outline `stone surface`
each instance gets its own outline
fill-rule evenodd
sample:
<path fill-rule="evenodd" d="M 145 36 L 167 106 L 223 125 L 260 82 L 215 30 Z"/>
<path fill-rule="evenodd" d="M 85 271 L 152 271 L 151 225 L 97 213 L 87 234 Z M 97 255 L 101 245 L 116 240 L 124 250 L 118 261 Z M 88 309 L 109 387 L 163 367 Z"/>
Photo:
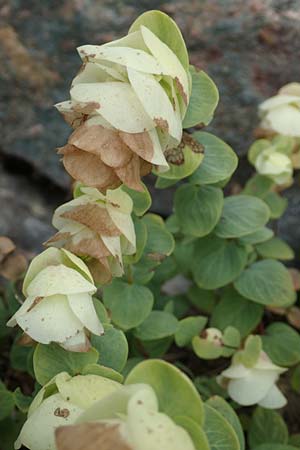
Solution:
<path fill-rule="evenodd" d="M 15 173 L 1 179 L 1 189 L 10 190 L 11 180 L 15 180 L 15 185 L 26 185 L 26 189 L 18 194 L 17 204 L 8 201 L 6 208 L 6 217 L 14 218 L 16 205 L 22 204 L 28 213 L 33 208 L 26 204 L 37 195 L 46 209 L 42 221 L 46 223 L 51 214 L 51 207 L 56 201 L 48 189 L 55 186 L 61 189 L 61 197 L 69 188 L 70 182 L 54 149 L 64 144 L 70 131 L 52 105 L 67 98 L 71 80 L 79 68 L 80 61 L 76 51 L 77 46 L 86 43 L 100 44 L 124 35 L 137 15 L 148 9 L 160 9 L 171 15 L 180 26 L 189 48 L 192 63 L 205 70 L 212 76 L 219 88 L 221 99 L 213 123 L 208 129 L 228 142 L 243 157 L 252 139 L 252 133 L 257 123 L 256 111 L 258 103 L 275 92 L 282 84 L 299 79 L 300 67 L 300 0 L 174 0 L 170 1 L 146 0 L 53 0 L 49 2 L 35 0 L 0 2 L 0 126 L 1 132 L 0 153 L 3 159 L 13 159 L 15 165 L 26 162 L 23 173 L 27 180 Z M 154 210 L 167 215 L 171 208 L 171 192 L 160 194 L 154 198 Z M 33 194 L 35 184 L 30 181 L 33 175 L 44 178 L 47 188 L 47 194 Z M 243 158 L 236 179 L 243 180 L 248 169 Z M 295 227 L 299 229 L 298 220 L 294 220 L 289 233 L 293 240 L 299 235 L 292 233 Z M 32 228 L 31 220 L 42 220 L 33 209 L 28 227 Z M 37 240 L 47 231 L 36 224 Z M 298 187 L 291 193 L 294 202 L 298 202 L 299 192 Z M 285 230 L 288 222 L 284 222 L 280 229 Z M 22 215 L 24 210 L 21 206 L 17 214 Z"/>

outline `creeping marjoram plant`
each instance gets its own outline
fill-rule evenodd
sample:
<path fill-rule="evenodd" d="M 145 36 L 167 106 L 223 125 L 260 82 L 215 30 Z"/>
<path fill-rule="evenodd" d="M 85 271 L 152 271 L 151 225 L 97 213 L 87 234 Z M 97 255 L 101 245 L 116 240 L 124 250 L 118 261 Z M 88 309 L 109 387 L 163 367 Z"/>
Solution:
<path fill-rule="evenodd" d="M 47 249 L 32 260 L 23 283 L 24 302 L 20 305 L 18 285 L 10 284 L 5 292 L 4 317 L 9 326 L 19 325 L 23 333 L 16 334 L 9 356 L 13 368 L 30 374 L 36 382 L 37 396 L 24 396 L 18 388 L 12 393 L 0 382 L 0 419 L 12 421 L 17 432 L 10 440 L 31 450 L 225 450 L 294 450 L 288 443 L 288 430 L 280 414 L 271 410 L 282 408 L 286 402 L 283 392 L 299 389 L 300 339 L 300 310 L 296 300 L 300 279 L 298 270 L 285 268 L 284 262 L 294 259 L 293 249 L 276 235 L 276 219 L 281 217 L 288 203 L 281 192 L 293 183 L 293 169 L 299 167 L 299 84 L 293 83 L 282 88 L 277 96 L 261 104 L 262 124 L 256 132 L 260 138 L 249 149 L 249 162 L 258 170 L 243 187 L 229 182 L 238 164 L 237 155 L 225 142 L 202 129 L 212 120 L 219 98 L 217 88 L 209 76 L 190 65 L 185 42 L 175 22 L 161 11 L 150 11 L 137 18 L 124 38 L 101 45 L 85 45 L 78 48 L 83 65 L 72 83 L 69 100 L 55 105 L 73 129 L 67 143 L 59 150 L 65 167 L 74 180 L 74 199 L 58 207 L 53 216 L 53 225 L 58 232 L 46 242 Z M 166 221 L 153 212 L 149 213 L 152 198 L 141 178 L 152 171 L 157 189 L 165 189 L 180 183 L 175 192 L 173 211 Z M 238 415 L 240 405 L 250 407 L 242 410 L 248 433 L 247 444 Z M 23 426 L 15 426 L 16 417 Z M 21 348 L 20 342 L 32 345 Z"/>

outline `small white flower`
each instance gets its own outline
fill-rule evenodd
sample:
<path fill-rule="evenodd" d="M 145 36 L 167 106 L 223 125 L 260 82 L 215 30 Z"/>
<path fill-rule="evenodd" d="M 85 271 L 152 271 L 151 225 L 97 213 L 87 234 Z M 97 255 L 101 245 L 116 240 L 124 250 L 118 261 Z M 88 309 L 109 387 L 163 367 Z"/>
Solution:
<path fill-rule="evenodd" d="M 60 426 L 74 423 L 81 414 L 95 402 L 110 394 L 121 387 L 119 383 L 103 377 L 95 375 L 80 375 L 73 377 L 64 372 L 55 377 L 40 390 L 30 406 L 27 419 L 22 428 L 18 438 L 15 444 L 15 449 L 19 449 L 22 445 L 31 450 L 56 450 L 55 441 L 55 429 Z M 53 389 L 54 393 L 48 397 L 45 391 L 49 392 L 49 388 Z"/>
<path fill-rule="evenodd" d="M 187 431 L 176 423 L 166 414 L 160 412 L 157 398 L 153 389 L 147 385 L 139 384 L 126 386 L 93 405 L 76 420 L 79 425 L 71 427 L 63 427 L 57 431 L 57 450 L 65 450 L 73 442 L 72 448 L 76 450 L 80 448 L 91 448 L 92 439 L 95 447 L 100 449 L 106 445 L 110 448 L 121 448 L 133 450 L 151 450 L 155 449 L 174 450 L 196 450 L 193 442 Z M 122 411 L 117 411 L 115 406 L 121 406 Z M 74 431 L 76 435 L 76 441 L 74 437 Z"/>
<path fill-rule="evenodd" d="M 218 382 L 222 385 L 227 386 L 229 396 L 235 401 L 243 406 L 247 406 L 257 404 L 265 408 L 275 409 L 283 407 L 286 403 L 286 399 L 276 385 L 280 375 L 288 369 L 275 365 L 262 350 L 257 361 L 252 367 L 247 367 L 240 363 L 233 363 L 228 369 L 224 370 L 218 378 Z"/>
<path fill-rule="evenodd" d="M 133 207 L 133 203 L 129 195 L 120 188 L 107 191 L 105 195 L 101 194 L 96 188 L 80 187 L 82 195 L 69 202 L 64 204 L 57 208 L 54 214 L 52 224 L 59 232 L 46 243 L 49 245 L 66 249 L 80 256 L 89 257 L 87 263 L 96 281 L 100 283 L 104 283 L 111 280 L 112 276 L 121 276 L 123 272 L 122 254 L 127 255 L 135 253 L 136 249 L 136 239 L 134 226 L 131 215 Z"/>
<path fill-rule="evenodd" d="M 291 160 L 288 156 L 280 152 L 278 152 L 271 147 L 262 151 L 257 157 L 255 161 L 255 167 L 258 173 L 270 177 L 277 184 L 281 185 L 290 183 L 292 179 L 293 172 L 293 168 Z"/>
<path fill-rule="evenodd" d="M 300 137 L 300 83 L 291 83 L 282 87 L 279 91 L 277 95 L 263 102 L 259 107 L 259 111 L 262 118 L 261 127 L 283 135 L 295 137 Z"/>
<path fill-rule="evenodd" d="M 54 342 L 59 344 L 64 348 L 71 351 L 87 351 L 89 347 L 89 341 L 86 335 L 86 330 L 98 335 L 103 334 L 103 328 L 99 320 L 94 307 L 92 296 L 96 291 L 93 279 L 86 265 L 78 257 L 63 249 L 49 248 L 32 260 L 24 280 L 23 291 L 26 299 L 20 308 L 8 322 L 7 326 L 14 326 L 18 324 L 26 334 L 34 340 L 43 344 Z"/>

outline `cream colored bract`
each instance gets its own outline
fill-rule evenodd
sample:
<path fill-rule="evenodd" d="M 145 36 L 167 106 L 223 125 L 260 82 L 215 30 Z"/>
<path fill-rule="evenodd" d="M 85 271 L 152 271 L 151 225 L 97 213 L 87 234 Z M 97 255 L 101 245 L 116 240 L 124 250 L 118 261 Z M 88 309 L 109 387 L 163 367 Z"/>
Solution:
<path fill-rule="evenodd" d="M 82 69 L 73 80 L 70 92 L 71 99 L 56 105 L 66 120 L 75 129 L 66 146 L 60 149 L 66 169 L 75 179 L 89 185 L 103 189 L 114 187 L 124 183 L 130 187 L 139 190 L 139 181 L 140 175 L 149 171 L 145 163 L 156 165 L 162 170 L 169 170 L 164 154 L 165 149 L 177 147 L 180 143 L 182 136 L 182 123 L 188 107 L 191 91 L 191 80 L 190 75 L 173 50 L 147 27 L 142 24 L 139 29 L 118 40 L 102 45 L 84 45 L 77 50 L 83 61 Z"/>
<path fill-rule="evenodd" d="M 95 375 L 80 375 L 73 377 L 64 372 L 57 375 L 45 386 L 41 389 L 33 401 L 28 412 L 28 417 L 22 428 L 18 438 L 15 444 L 15 449 L 19 449 L 22 445 L 31 450 L 56 450 L 55 439 L 55 429 L 60 426 L 74 423 L 84 410 L 90 407 L 93 403 L 110 394 L 121 387 L 117 382 Z M 54 393 L 50 396 L 46 394 L 51 388 Z"/>
<path fill-rule="evenodd" d="M 123 270 L 122 255 L 129 255 L 136 252 L 136 240 L 135 231 L 131 215 L 133 207 L 133 203 L 129 195 L 120 188 L 113 190 L 107 190 L 106 195 L 101 194 L 96 188 L 80 187 L 82 195 L 69 202 L 62 205 L 55 211 L 53 218 L 53 225 L 59 232 L 46 243 L 51 246 L 62 247 L 82 257 L 88 257 L 87 264 L 90 268 L 96 281 L 102 283 L 110 281 L 113 276 L 122 276 Z"/>
<path fill-rule="evenodd" d="M 255 167 L 258 173 L 262 175 L 265 175 L 272 179 L 276 184 L 281 185 L 288 184 L 292 182 L 293 170 L 291 159 L 286 155 L 277 151 L 271 147 L 262 151 L 257 157 L 255 161 Z"/>
<path fill-rule="evenodd" d="M 54 342 L 59 344 L 64 348 L 71 351 L 86 351 L 89 347 L 89 342 L 86 332 L 91 332 L 97 335 L 103 334 L 103 329 L 95 310 L 92 297 L 96 290 L 92 277 L 86 265 L 76 256 L 64 249 L 49 248 L 32 260 L 24 280 L 23 291 L 26 299 L 20 308 L 8 322 L 7 326 L 14 326 L 18 324 L 26 334 L 34 340 L 43 344 Z"/>
<path fill-rule="evenodd" d="M 266 353 L 261 352 L 257 361 L 252 367 L 247 367 L 240 363 L 234 363 L 227 369 L 223 371 L 218 379 L 219 383 L 227 387 L 229 396 L 235 401 L 241 405 L 246 406 L 257 404 L 265 408 L 275 409 L 283 407 L 288 402 L 276 385 L 280 375 L 287 370 L 272 363 Z"/>
<path fill-rule="evenodd" d="M 155 449 L 174 450 L 196 450 L 193 442 L 187 431 L 176 423 L 166 414 L 159 412 L 158 400 L 154 391 L 149 385 L 141 384 L 126 386 L 93 405 L 77 419 L 78 425 L 57 429 L 57 450 L 63 450 L 70 448 L 77 450 L 83 448 L 90 450 L 96 445 L 98 449 L 104 448 L 111 449 L 120 448 L 128 450 L 151 450 Z M 89 421 L 85 420 L 89 417 Z"/>
<path fill-rule="evenodd" d="M 264 129 L 272 131 L 279 134 L 295 137 L 300 137 L 300 83 L 290 83 L 281 88 L 276 96 L 272 97 L 261 104 L 259 108 L 260 114 L 262 118 L 261 127 Z"/>

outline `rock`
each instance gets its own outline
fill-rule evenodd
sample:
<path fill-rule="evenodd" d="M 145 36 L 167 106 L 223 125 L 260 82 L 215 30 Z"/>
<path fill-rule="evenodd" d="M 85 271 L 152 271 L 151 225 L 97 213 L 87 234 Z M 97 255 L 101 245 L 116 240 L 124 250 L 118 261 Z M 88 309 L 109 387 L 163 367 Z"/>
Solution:
<path fill-rule="evenodd" d="M 184 0 L 161 1 L 155 0 L 102 0 L 97 2 L 90 0 L 56 0 L 50 3 L 33 0 L 19 2 L 12 1 L 0 8 L 0 52 L 0 105 L 1 137 L 0 152 L 5 158 L 11 157 L 29 164 L 30 172 L 46 178 L 52 185 L 68 191 L 70 182 L 55 151 L 56 147 L 64 145 L 70 130 L 52 105 L 68 98 L 70 83 L 80 65 L 80 60 L 76 52 L 76 47 L 85 43 L 100 44 L 125 35 L 131 23 L 139 14 L 148 9 L 160 9 L 171 15 L 181 28 L 189 49 L 192 63 L 205 70 L 214 79 L 220 90 L 220 102 L 213 123 L 207 129 L 228 142 L 242 158 L 237 179 L 243 182 L 250 171 L 244 157 L 253 138 L 253 130 L 258 125 L 257 106 L 262 100 L 274 94 L 279 87 L 291 81 L 299 81 L 300 65 L 300 9 L 298 0 L 205 0 L 188 2 Z M 153 209 L 167 216 L 171 209 L 172 189 L 154 196 Z M 11 203 L 6 206 L 6 215 L 13 219 L 16 212 L 9 210 L 19 204 Z M 38 230 L 36 240 L 47 234 L 46 228 L 35 223 Z M 21 207 L 29 213 L 31 207 L 24 205 L 29 198 L 24 195 Z M 29 219 L 24 223 L 29 234 L 33 223 Z M 23 180 L 34 199 L 33 186 Z M 49 205 L 56 202 L 49 193 L 47 199 Z M 287 218 L 286 214 L 280 226 L 284 230 Z M 35 221 L 42 219 L 32 211 Z M 51 215 L 48 209 L 42 220 Z M 14 234 L 22 230 L 13 226 Z M 296 219 L 291 226 L 299 228 Z"/>

